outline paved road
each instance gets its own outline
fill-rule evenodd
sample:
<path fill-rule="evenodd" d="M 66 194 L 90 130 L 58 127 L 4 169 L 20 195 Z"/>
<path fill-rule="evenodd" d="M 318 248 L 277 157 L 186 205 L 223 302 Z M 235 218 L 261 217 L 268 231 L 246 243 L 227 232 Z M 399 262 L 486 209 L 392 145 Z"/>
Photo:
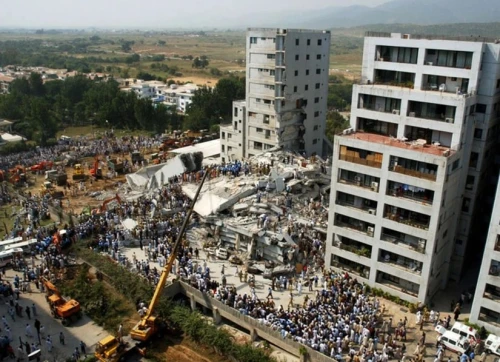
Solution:
<path fill-rule="evenodd" d="M 53 318 L 45 298 L 45 294 L 38 291 L 32 282 L 32 293 L 21 293 L 18 303 L 23 307 L 30 306 L 34 303 L 37 311 L 37 317 L 32 315 L 30 320 L 24 311 L 22 317 L 16 317 L 14 322 L 8 314 L 8 307 L 5 303 L 0 303 L 0 313 L 6 317 L 9 326 L 12 332 L 12 346 L 18 357 L 22 355 L 18 351 L 19 341 L 37 344 L 38 340 L 36 330 L 34 326 L 35 318 L 37 318 L 45 328 L 44 335 L 40 339 L 41 343 L 40 347 L 42 355 L 42 360 L 46 360 L 53 362 L 66 361 L 66 358 L 70 357 L 74 351 L 75 347 L 79 347 L 82 340 L 87 346 L 86 351 L 88 354 L 93 353 L 93 347 L 102 337 L 108 334 L 101 327 L 93 323 L 91 319 L 84 315 L 83 318 L 72 325 L 67 327 L 63 326 L 60 321 Z M 13 279 L 16 274 L 21 277 L 23 275 L 7 268 L 5 280 L 13 283 Z M 53 345 L 52 352 L 48 352 L 46 337 L 50 335 Z M 34 337 L 26 337 L 26 324 L 30 324 Z M 59 333 L 62 331 L 65 337 L 65 346 L 59 342 Z M 0 335 L 6 335 L 6 329 L 2 322 Z M 24 351 L 24 357 L 26 357 L 25 350 Z"/>

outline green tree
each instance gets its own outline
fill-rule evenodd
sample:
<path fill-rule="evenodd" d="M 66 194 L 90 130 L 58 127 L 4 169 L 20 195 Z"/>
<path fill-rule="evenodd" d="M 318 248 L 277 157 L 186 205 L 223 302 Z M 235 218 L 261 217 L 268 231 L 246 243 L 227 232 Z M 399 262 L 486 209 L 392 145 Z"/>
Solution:
<path fill-rule="evenodd" d="M 335 111 L 329 111 L 327 115 L 326 124 L 326 135 L 332 143 L 334 139 L 334 136 L 338 134 L 345 129 L 349 128 L 349 121 L 344 118 L 341 114 Z"/>

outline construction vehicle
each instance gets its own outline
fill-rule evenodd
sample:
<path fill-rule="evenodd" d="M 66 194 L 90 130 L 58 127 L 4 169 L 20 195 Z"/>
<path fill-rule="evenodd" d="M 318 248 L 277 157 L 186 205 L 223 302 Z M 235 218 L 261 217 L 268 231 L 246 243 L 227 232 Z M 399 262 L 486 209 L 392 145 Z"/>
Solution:
<path fill-rule="evenodd" d="M 51 170 L 49 171 L 45 171 L 45 179 L 51 182 L 56 184 L 58 186 L 65 186 L 67 182 L 67 174 L 63 172 L 56 170 Z"/>
<path fill-rule="evenodd" d="M 157 317 L 153 315 L 156 306 L 162 294 L 173 264 L 176 259 L 180 244 L 181 244 L 186 228 L 201 190 L 210 170 L 206 170 L 181 227 L 169 258 L 162 272 L 154 293 L 146 313 L 130 332 L 130 337 L 137 342 L 133 347 L 139 347 L 140 352 L 144 354 L 144 350 L 140 348 L 144 342 L 149 341 L 153 335 L 155 335 L 161 327 L 161 323 Z M 117 361 L 132 348 L 131 343 L 127 342 L 127 337 L 123 338 L 111 336 L 107 336 L 98 343 L 96 348 L 95 357 L 102 362 L 113 362 Z"/>
<path fill-rule="evenodd" d="M 107 211 L 107 209 L 106 207 L 110 202 L 115 201 L 119 204 L 121 204 L 121 199 L 117 193 L 114 197 L 104 200 L 100 208 L 100 212 L 102 213 L 106 211 Z"/>
<path fill-rule="evenodd" d="M 41 187 L 40 192 L 42 196 L 49 195 L 53 198 L 56 199 L 61 199 L 65 196 L 64 195 L 63 191 L 59 191 L 54 188 L 53 184 L 49 181 L 45 181 Z"/>
<path fill-rule="evenodd" d="M 118 162 L 118 160 L 116 159 L 110 159 L 108 162 L 108 168 L 115 172 L 119 174 L 122 174 L 124 171 L 124 165 L 123 161 Z"/>
<path fill-rule="evenodd" d="M 86 177 L 84 170 L 81 164 L 75 164 L 74 167 L 73 180 L 84 180 Z"/>
<path fill-rule="evenodd" d="M 42 276 L 41 281 L 45 287 L 46 293 L 46 299 L 50 306 L 51 311 L 53 316 L 58 319 L 61 319 L 64 326 L 69 325 L 73 321 L 75 321 L 81 318 L 81 310 L 80 303 L 73 299 L 67 300 L 61 296 L 59 291 L 57 287 L 51 282 Z"/>
<path fill-rule="evenodd" d="M 39 171 L 43 171 L 47 169 L 51 169 L 53 166 L 53 162 L 51 161 L 41 161 L 41 162 L 30 167 L 30 171 L 34 172 Z"/>
<path fill-rule="evenodd" d="M 90 175 L 96 179 L 102 179 L 102 170 L 99 165 L 99 158 L 97 155 L 94 160 L 94 164 L 92 168 L 90 170 Z"/>
<path fill-rule="evenodd" d="M 142 155 L 139 151 L 135 151 L 131 152 L 131 160 L 134 165 L 136 163 L 141 164 L 142 161 L 144 161 L 144 157 Z"/>

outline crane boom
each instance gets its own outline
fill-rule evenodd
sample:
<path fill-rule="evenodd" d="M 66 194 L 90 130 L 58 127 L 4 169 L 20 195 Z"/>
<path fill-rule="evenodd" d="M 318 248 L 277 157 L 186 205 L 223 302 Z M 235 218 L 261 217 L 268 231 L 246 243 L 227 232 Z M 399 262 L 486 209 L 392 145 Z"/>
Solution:
<path fill-rule="evenodd" d="M 175 242 L 168 260 L 163 270 L 153 296 L 151 300 L 146 314 L 142 317 L 140 322 L 131 330 L 130 334 L 133 339 L 143 341 L 147 340 L 155 333 L 155 320 L 157 318 L 153 316 L 153 312 L 158 302 L 166 284 L 167 279 L 177 256 L 178 250 L 183 238 L 184 233 L 193 211 L 195 205 L 208 174 L 210 173 L 210 169 L 206 169 L 200 184 L 192 201 L 187 214 L 184 220 Z"/>

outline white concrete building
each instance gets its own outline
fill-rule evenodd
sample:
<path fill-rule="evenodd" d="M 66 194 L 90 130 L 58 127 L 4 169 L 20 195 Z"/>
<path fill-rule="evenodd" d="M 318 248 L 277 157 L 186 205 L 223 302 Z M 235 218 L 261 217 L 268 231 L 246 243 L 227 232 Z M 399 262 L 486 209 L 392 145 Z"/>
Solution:
<path fill-rule="evenodd" d="M 286 150 L 304 152 L 308 155 L 317 154 L 322 155 L 327 105 L 330 40 L 330 32 L 324 31 L 285 29 L 249 29 L 247 33 L 246 46 L 246 127 L 242 130 L 243 138 L 242 149 L 236 152 L 247 158 L 277 146 L 281 146 Z M 221 151 L 221 156 L 228 158 L 226 153 Z"/>
<path fill-rule="evenodd" d="M 243 159 L 245 152 L 246 109 L 246 104 L 244 100 L 237 101 L 233 101 L 232 124 L 221 124 L 220 129 L 221 155 L 221 162 L 228 162 Z"/>
<path fill-rule="evenodd" d="M 198 88 L 198 86 L 194 84 L 189 83 L 189 84 L 180 85 L 174 84 L 169 85 L 165 85 L 156 88 L 156 96 L 155 100 L 159 102 L 163 102 L 165 105 L 175 107 L 177 111 L 185 113 L 187 108 L 192 102 L 195 92 Z"/>
<path fill-rule="evenodd" d="M 489 231 L 484 253 L 478 282 L 475 290 L 475 294 L 470 317 L 470 322 L 483 326 L 489 331 L 500 336 L 500 181 L 497 188 L 495 202 L 490 223 Z"/>
<path fill-rule="evenodd" d="M 365 38 L 361 84 L 354 86 L 349 129 L 335 138 L 334 147 L 330 211 L 326 259 L 326 266 L 347 270 L 369 285 L 383 289 L 406 300 L 427 302 L 450 280 L 459 281 L 475 202 L 478 195 L 479 179 L 491 158 L 488 154 L 498 133 L 499 81 L 499 64 L 500 44 L 444 39 L 404 34 L 368 33 Z"/>

